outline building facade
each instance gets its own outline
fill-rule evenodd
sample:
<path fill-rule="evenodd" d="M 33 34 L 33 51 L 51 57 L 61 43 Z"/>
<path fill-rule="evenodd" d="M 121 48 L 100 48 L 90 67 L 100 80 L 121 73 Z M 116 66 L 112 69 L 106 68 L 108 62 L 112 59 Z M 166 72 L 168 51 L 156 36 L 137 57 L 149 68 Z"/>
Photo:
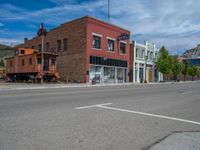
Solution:
<path fill-rule="evenodd" d="M 153 82 L 157 82 L 162 81 L 162 74 L 157 71 L 155 62 L 156 62 L 158 55 L 158 50 L 155 46 L 155 44 L 153 44 L 146 42 L 144 44 L 140 44 L 135 41 L 134 40 L 131 46 L 131 51 L 133 51 L 132 56 L 130 56 L 134 59 L 132 59 L 133 65 L 133 82 L 136 83 Z"/>
<path fill-rule="evenodd" d="M 53 29 L 48 32 L 44 39 L 44 48 L 46 52 L 53 52 L 58 53 L 57 66 L 61 79 L 70 82 L 90 82 L 94 81 L 98 83 L 121 83 L 130 81 L 130 60 L 129 62 L 130 54 L 130 32 L 127 30 L 105 22 L 92 17 L 86 16 L 60 25 L 59 27 Z M 41 41 L 41 37 L 36 37 L 30 40 L 27 40 L 22 44 L 17 47 L 34 48 L 40 50 L 42 49 Z"/>

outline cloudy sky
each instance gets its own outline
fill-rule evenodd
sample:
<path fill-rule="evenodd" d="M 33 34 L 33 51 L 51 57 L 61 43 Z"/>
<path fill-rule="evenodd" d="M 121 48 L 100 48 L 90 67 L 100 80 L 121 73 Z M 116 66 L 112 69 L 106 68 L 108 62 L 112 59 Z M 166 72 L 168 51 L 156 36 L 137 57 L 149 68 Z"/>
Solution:
<path fill-rule="evenodd" d="M 189 48 L 195 47 L 200 41 L 200 0 L 158 0 L 110 0 L 111 16 L 111 23 L 130 30 L 132 34 L 131 39 L 142 43 L 146 40 L 156 44 L 158 48 L 163 45 L 167 47 L 171 54 L 182 54 L 183 51 Z M 40 22 L 44 22 L 45 26 L 48 30 L 57 26 L 62 23 L 69 21 L 73 19 L 87 15 L 93 16 L 106 21 L 107 19 L 107 0 L 0 0 L 0 43 L 2 44 L 13 45 L 22 42 L 25 36 L 29 38 L 34 37 L 39 26 Z"/>

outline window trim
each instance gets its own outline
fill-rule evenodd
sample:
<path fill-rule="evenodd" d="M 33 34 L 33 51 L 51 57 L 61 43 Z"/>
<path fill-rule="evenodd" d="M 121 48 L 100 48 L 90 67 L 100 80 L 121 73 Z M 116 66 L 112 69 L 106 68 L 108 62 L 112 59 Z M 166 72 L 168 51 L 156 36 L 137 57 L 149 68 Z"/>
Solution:
<path fill-rule="evenodd" d="M 96 36 L 103 37 L 102 34 L 100 34 L 92 32 L 92 35 Z"/>
<path fill-rule="evenodd" d="M 127 44 L 127 42 L 125 41 L 120 40 L 119 42 Z"/>
<path fill-rule="evenodd" d="M 107 39 L 111 40 L 116 41 L 116 39 L 111 37 L 107 36 Z"/>

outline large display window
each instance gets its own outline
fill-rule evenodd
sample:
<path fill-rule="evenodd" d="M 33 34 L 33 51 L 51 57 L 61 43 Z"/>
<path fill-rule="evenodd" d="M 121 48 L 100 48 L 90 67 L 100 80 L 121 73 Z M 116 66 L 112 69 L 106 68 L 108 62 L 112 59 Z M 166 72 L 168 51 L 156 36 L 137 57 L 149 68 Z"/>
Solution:
<path fill-rule="evenodd" d="M 127 82 L 127 78 L 128 74 L 127 75 L 127 70 L 126 68 L 118 67 L 113 67 L 115 66 L 111 67 L 98 65 L 90 65 L 90 69 L 89 76 L 90 82 L 95 81 L 95 83 L 122 83 Z"/>
<path fill-rule="evenodd" d="M 104 82 L 107 83 L 115 83 L 115 67 L 104 67 Z"/>

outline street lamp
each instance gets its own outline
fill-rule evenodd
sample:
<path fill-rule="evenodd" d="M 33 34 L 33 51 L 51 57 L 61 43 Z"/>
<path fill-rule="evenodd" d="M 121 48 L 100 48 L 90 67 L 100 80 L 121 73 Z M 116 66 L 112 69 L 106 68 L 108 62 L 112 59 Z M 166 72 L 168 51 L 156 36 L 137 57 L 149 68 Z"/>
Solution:
<path fill-rule="evenodd" d="M 146 68 L 148 56 L 147 54 L 145 57 L 145 79 L 144 83 L 147 83 L 146 76 Z"/>

